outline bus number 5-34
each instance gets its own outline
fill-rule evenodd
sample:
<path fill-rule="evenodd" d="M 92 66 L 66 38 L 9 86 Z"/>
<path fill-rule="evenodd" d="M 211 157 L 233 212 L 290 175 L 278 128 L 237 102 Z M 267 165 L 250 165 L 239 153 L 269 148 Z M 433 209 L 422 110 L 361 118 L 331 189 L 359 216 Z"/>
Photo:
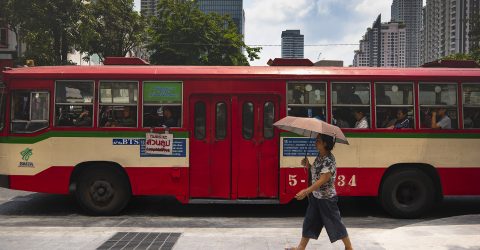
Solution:
<path fill-rule="evenodd" d="M 346 181 L 347 181 L 345 175 L 340 175 L 336 178 L 338 179 L 337 184 L 337 186 L 342 187 L 346 185 L 353 187 L 357 186 L 356 183 L 356 177 L 357 176 L 353 175 L 352 176 L 348 182 L 347 184 Z"/>

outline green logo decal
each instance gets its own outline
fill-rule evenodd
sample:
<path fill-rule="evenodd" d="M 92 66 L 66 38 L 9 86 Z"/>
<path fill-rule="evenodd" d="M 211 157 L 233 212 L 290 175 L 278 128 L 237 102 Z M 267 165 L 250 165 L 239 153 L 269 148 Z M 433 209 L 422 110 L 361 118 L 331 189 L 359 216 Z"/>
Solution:
<path fill-rule="evenodd" d="M 21 155 L 23 160 L 26 161 L 30 160 L 29 159 L 33 154 L 32 149 L 28 148 L 26 148 L 26 149 L 20 152 L 20 156 Z"/>

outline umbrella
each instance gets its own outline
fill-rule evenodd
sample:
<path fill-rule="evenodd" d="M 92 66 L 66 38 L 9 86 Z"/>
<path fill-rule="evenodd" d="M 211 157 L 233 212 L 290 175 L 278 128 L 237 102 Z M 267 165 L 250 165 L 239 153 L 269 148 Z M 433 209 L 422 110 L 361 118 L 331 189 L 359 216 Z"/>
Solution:
<path fill-rule="evenodd" d="M 349 144 L 345 136 L 339 127 L 330 124 L 316 118 L 309 118 L 288 116 L 274 123 L 275 126 L 283 130 L 289 131 L 297 134 L 312 138 L 316 138 L 318 134 L 323 134 L 331 136 L 335 139 L 335 142 L 346 144 Z"/>

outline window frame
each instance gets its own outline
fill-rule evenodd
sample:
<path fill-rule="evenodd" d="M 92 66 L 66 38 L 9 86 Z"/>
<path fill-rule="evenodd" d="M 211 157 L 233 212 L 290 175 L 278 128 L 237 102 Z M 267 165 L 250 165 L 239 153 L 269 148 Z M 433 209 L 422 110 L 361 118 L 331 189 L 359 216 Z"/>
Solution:
<path fill-rule="evenodd" d="M 181 112 L 181 114 L 179 118 L 180 120 L 180 126 L 178 127 L 171 127 L 174 128 L 183 128 L 184 124 L 184 83 L 185 82 L 176 80 L 168 81 L 163 80 L 159 81 L 153 80 L 146 80 L 141 82 L 141 87 L 142 85 L 141 92 L 141 105 L 142 109 L 141 120 L 141 128 L 150 128 L 148 127 L 144 127 L 144 106 L 172 106 L 170 107 L 180 106 Z M 145 83 L 180 83 L 181 87 L 181 103 L 179 104 L 145 104 L 144 97 L 144 87 Z M 163 128 L 161 127 L 154 127 L 157 128 Z"/>
<path fill-rule="evenodd" d="M 368 106 L 364 104 L 358 105 L 360 104 L 333 104 L 333 96 L 334 84 L 349 84 L 347 83 L 354 84 L 368 84 L 369 86 L 369 100 L 368 109 L 370 112 L 370 116 L 368 120 L 369 122 L 369 128 L 365 129 L 361 128 L 341 128 L 344 129 L 349 129 L 362 131 L 364 130 L 368 130 L 372 129 L 372 82 L 364 81 L 355 82 L 353 81 L 330 81 L 330 113 L 331 119 L 330 123 L 332 123 L 334 118 L 333 115 L 333 111 L 334 107 L 366 107 Z"/>
<path fill-rule="evenodd" d="M 404 128 L 410 130 L 414 130 L 416 127 L 417 122 L 416 119 L 417 110 L 416 109 L 417 105 L 416 100 L 417 100 L 415 92 L 415 83 L 414 81 L 410 82 L 391 82 L 381 81 L 379 82 L 373 82 L 374 87 L 374 91 L 373 94 L 375 102 L 374 110 L 375 114 L 375 119 L 377 122 L 377 107 L 383 108 L 383 107 L 387 108 L 392 107 L 390 108 L 401 107 L 411 107 L 413 111 L 413 121 L 412 128 Z M 412 105 L 377 105 L 376 99 L 377 91 L 377 84 L 396 84 L 401 85 L 401 84 L 405 85 L 410 84 L 412 85 L 412 96 L 413 102 L 412 100 Z M 378 128 L 376 123 L 374 129 L 388 129 L 386 128 Z M 373 128 L 373 126 L 370 127 Z"/>
<path fill-rule="evenodd" d="M 13 113 L 11 109 L 13 106 L 12 102 L 14 101 L 14 98 L 10 98 L 10 130 L 9 132 L 13 134 L 30 134 L 38 132 L 49 128 L 51 124 L 50 121 L 50 116 L 51 100 L 50 91 L 48 90 L 41 90 L 19 89 L 14 89 L 10 91 L 11 96 L 12 95 L 16 92 L 21 92 L 23 91 L 29 93 L 30 102 L 29 105 L 29 120 L 16 120 L 11 117 L 15 114 Z M 47 115 L 48 119 L 46 120 L 32 120 L 31 115 L 32 117 L 32 111 L 31 107 L 32 103 L 31 98 L 33 93 L 44 94 L 46 93 L 48 97 L 47 98 Z M 12 130 L 13 126 L 11 124 L 15 122 L 47 122 L 47 126 L 43 128 L 32 131 L 16 132 Z"/>
<path fill-rule="evenodd" d="M 420 104 L 421 95 L 420 88 L 421 85 L 429 84 L 434 85 L 432 84 L 443 85 L 455 85 L 456 87 L 456 96 L 455 94 L 456 101 L 457 123 L 457 124 L 456 128 L 452 128 L 447 130 L 456 130 L 460 129 L 459 104 L 459 88 L 460 84 L 457 82 L 446 82 L 424 81 L 418 81 L 417 88 L 416 90 L 418 94 L 418 105 L 416 106 L 418 110 L 415 111 L 417 111 L 419 115 L 419 119 L 418 123 L 419 129 L 429 130 L 433 130 L 433 128 L 428 128 L 422 127 L 420 114 L 421 116 L 421 108 L 424 107 L 431 108 L 440 107 L 453 108 L 453 106 L 451 105 L 424 105 Z"/>
<path fill-rule="evenodd" d="M 275 122 L 275 114 L 276 110 L 275 103 L 272 101 L 267 100 L 267 101 L 264 102 L 263 109 L 263 118 L 262 116 L 263 123 L 263 129 L 262 134 L 263 132 L 263 138 L 267 140 L 270 140 L 275 138 L 275 126 L 273 125 Z M 271 128 L 272 133 L 271 136 L 267 137 L 265 132 L 267 129 L 265 121 L 266 119 L 266 113 L 265 111 L 267 104 L 271 104 L 272 106 L 273 113 L 273 117 L 272 121 Z M 270 129 L 269 127 L 268 129 Z"/>
<path fill-rule="evenodd" d="M 286 84 L 286 113 L 288 116 L 289 107 L 302 107 L 309 108 L 307 107 L 321 108 L 325 108 L 325 116 L 327 119 L 328 109 L 328 94 L 327 81 L 300 81 L 296 80 L 298 81 L 287 81 Z M 288 99 L 288 95 L 289 85 L 291 84 L 324 84 L 325 96 L 325 104 L 290 104 Z"/>
<path fill-rule="evenodd" d="M 222 100 L 215 103 L 215 139 L 218 140 L 225 140 L 228 136 L 228 108 L 227 103 L 223 100 Z M 218 116 L 218 109 L 219 104 L 223 104 L 225 111 L 225 115 L 224 119 L 225 119 L 224 135 L 221 137 L 217 136 L 219 135 Z"/>
<path fill-rule="evenodd" d="M 139 123 L 138 121 L 139 117 L 138 115 L 140 92 L 140 81 L 130 80 L 100 80 L 99 79 L 98 84 L 97 103 L 96 108 L 98 108 L 98 113 L 96 118 L 97 122 L 96 121 L 96 126 L 103 129 L 105 128 L 112 129 L 112 127 L 110 127 L 100 126 L 100 108 L 103 106 L 109 106 L 113 107 L 118 106 L 129 106 L 131 107 L 136 106 L 137 117 L 136 118 L 136 126 L 132 127 L 113 127 L 116 128 L 122 128 L 120 129 L 129 128 L 131 129 L 138 128 Z M 137 87 L 137 102 L 136 104 L 124 103 L 113 103 L 113 95 L 112 98 L 112 103 L 104 104 L 102 104 L 101 99 L 101 87 L 102 83 L 136 83 Z"/>
<path fill-rule="evenodd" d="M 198 100 L 194 103 L 193 107 L 194 106 L 193 110 L 194 114 L 193 113 L 194 119 L 193 124 L 194 136 L 195 140 L 205 140 L 207 137 L 207 103 L 203 100 Z M 204 117 L 203 122 L 204 120 L 203 129 L 203 137 L 198 137 L 197 128 L 197 106 L 198 104 L 202 104 L 203 105 Z"/>
<path fill-rule="evenodd" d="M 464 86 L 467 85 L 478 85 L 480 88 L 480 82 L 462 82 L 460 83 L 461 89 L 461 93 L 458 93 L 461 95 L 462 101 L 462 108 L 461 106 L 462 112 L 462 129 L 475 130 L 476 130 L 480 129 L 480 128 L 465 128 L 465 121 L 464 123 L 465 117 L 465 108 L 476 108 L 480 109 L 480 104 L 476 106 L 474 105 L 469 104 L 465 105 L 464 90 Z M 458 100 L 457 101 L 458 103 Z"/>
<path fill-rule="evenodd" d="M 0 28 L 0 37 L 1 35 L 1 30 L 5 29 L 5 44 L 2 44 L 1 41 L 1 36 L 0 39 L 0 48 L 8 48 L 9 46 L 9 30 L 7 26 L 5 26 L 1 25 Z M 0 21 L 3 21 L 3 19 L 0 19 Z"/>
<path fill-rule="evenodd" d="M 94 118 L 97 112 L 96 111 L 95 105 L 96 101 L 96 97 L 95 93 L 97 84 L 95 80 L 80 80 L 76 79 L 78 80 L 55 80 L 54 85 L 54 94 L 53 98 L 54 98 L 53 102 L 54 106 L 53 115 L 54 120 L 53 122 L 53 126 L 57 128 L 71 128 L 76 126 L 57 126 L 56 121 L 56 104 L 60 105 L 81 106 L 92 106 L 92 125 L 83 127 L 84 128 L 93 128 L 95 125 Z M 91 103 L 57 103 L 56 101 L 57 85 L 58 82 L 81 82 L 85 83 L 89 82 L 93 82 L 93 86 L 92 101 Z"/>

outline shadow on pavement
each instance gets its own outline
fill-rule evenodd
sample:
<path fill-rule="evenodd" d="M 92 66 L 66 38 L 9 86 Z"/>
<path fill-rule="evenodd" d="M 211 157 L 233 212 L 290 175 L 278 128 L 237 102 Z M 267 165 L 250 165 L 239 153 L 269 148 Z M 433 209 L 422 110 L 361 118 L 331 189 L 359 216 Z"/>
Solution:
<path fill-rule="evenodd" d="M 304 214 L 307 205 L 306 201 L 292 203 L 285 205 L 183 205 L 172 198 L 164 197 L 134 197 L 122 215 L 111 217 L 93 217 L 83 215 L 74 198 L 70 196 L 31 193 L 26 195 L 16 196 L 7 200 L 0 200 L 0 226 L 81 226 L 85 227 L 104 226 L 129 227 L 133 226 L 144 227 L 276 227 L 290 228 L 295 227 L 301 228 Z M 356 197 L 342 197 L 338 203 L 347 227 L 364 228 L 394 228 L 435 219 L 468 214 L 480 214 L 480 197 L 446 198 L 443 203 L 433 210 L 423 218 L 412 220 L 395 219 L 386 214 L 374 198 Z"/>

